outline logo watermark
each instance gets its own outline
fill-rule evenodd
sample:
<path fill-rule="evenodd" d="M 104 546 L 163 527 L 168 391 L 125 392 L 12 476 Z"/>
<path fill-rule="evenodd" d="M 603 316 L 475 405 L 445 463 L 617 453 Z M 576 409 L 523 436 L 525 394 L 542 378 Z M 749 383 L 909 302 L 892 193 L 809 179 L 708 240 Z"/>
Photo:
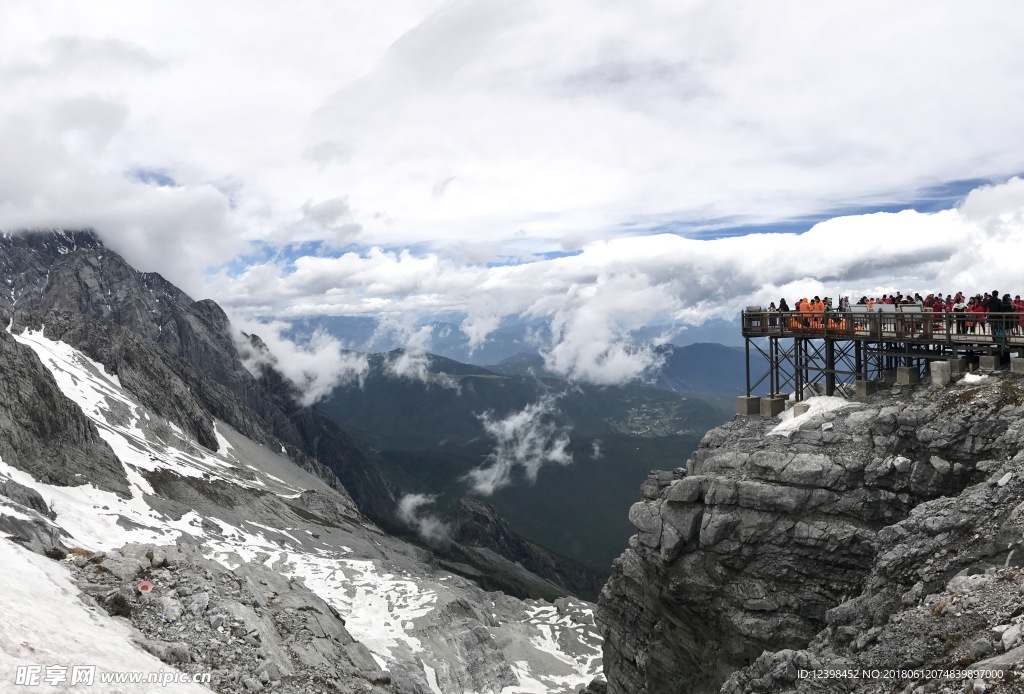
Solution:
<path fill-rule="evenodd" d="M 16 667 L 15 678 L 15 685 L 25 687 L 51 687 L 66 683 L 72 686 L 90 687 L 96 684 L 152 684 L 164 687 L 169 685 L 190 683 L 203 684 L 211 684 L 212 673 L 200 673 L 190 674 L 175 670 L 141 671 L 101 671 L 94 665 L 75 665 L 71 666 L 55 665 L 24 665 Z"/>

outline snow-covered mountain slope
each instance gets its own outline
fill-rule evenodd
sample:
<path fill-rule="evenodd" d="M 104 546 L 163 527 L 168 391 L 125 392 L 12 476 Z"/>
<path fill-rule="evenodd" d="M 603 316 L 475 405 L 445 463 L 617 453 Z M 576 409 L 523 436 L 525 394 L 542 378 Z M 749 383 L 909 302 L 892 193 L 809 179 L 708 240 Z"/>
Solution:
<path fill-rule="evenodd" d="M 201 553 L 236 574 L 248 565 L 260 565 L 304 584 L 342 616 L 345 630 L 369 650 L 379 667 L 416 690 L 426 692 L 570 692 L 600 673 L 600 644 L 589 603 L 561 599 L 554 605 L 485 592 L 466 579 L 431 567 L 426 552 L 388 536 L 353 511 L 346 499 L 319 478 L 302 470 L 279 451 L 251 441 L 222 422 L 215 422 L 218 451 L 207 450 L 179 428 L 139 404 L 106 369 L 64 343 L 48 339 L 40 330 L 13 335 L 19 344 L 32 349 L 66 396 L 79 406 L 120 461 L 130 488 L 128 496 L 97 488 L 84 478 L 79 486 L 52 485 L 0 460 L 0 529 L 15 521 L 50 526 L 67 546 L 108 553 L 130 543 L 145 545 L 187 544 L 199 546 Z M 39 494 L 46 508 L 3 495 L 4 483 Z M 153 579 L 156 594 L 163 590 L 160 579 Z"/>

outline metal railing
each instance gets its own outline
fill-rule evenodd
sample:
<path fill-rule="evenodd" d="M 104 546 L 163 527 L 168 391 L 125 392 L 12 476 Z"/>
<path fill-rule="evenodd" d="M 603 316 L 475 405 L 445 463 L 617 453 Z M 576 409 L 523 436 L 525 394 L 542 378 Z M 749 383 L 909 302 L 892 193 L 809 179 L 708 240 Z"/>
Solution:
<path fill-rule="evenodd" d="M 955 344 L 985 344 L 1004 348 L 1024 345 L 1024 313 L 935 312 L 918 304 L 888 305 L 856 306 L 845 312 L 777 311 L 749 308 L 740 314 L 743 337 L 803 337 L 875 340 L 891 340 Z"/>

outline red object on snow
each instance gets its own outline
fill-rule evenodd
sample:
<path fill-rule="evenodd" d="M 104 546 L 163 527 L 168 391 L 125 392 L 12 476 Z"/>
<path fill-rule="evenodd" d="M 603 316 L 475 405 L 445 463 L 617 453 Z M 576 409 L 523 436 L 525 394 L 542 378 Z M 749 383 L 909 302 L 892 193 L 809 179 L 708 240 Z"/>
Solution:
<path fill-rule="evenodd" d="M 143 581 L 138 584 L 137 589 L 138 593 L 151 593 L 153 589 L 153 584 L 148 581 Z"/>

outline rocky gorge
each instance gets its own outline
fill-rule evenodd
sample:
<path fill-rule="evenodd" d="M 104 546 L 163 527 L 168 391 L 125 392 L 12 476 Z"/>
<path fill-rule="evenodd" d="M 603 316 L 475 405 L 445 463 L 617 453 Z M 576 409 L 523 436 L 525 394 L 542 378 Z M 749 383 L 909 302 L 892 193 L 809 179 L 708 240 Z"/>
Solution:
<path fill-rule="evenodd" d="M 1018 643 L 1021 617 L 1018 569 L 1021 559 L 1021 512 L 1024 496 L 1024 379 L 999 371 L 987 376 L 968 375 L 948 385 L 896 386 L 860 400 L 815 398 L 808 413 L 790 419 L 742 417 L 709 432 L 684 468 L 651 474 L 629 516 L 638 530 L 602 592 L 597 616 L 605 638 L 604 663 L 609 692 L 962 691 L 963 677 L 935 677 L 936 672 L 982 665 L 995 656 L 1009 672 L 1024 659 Z M 816 679 L 805 674 L 819 669 L 879 671 L 876 679 Z M 1006 678 L 966 683 L 976 691 L 1016 691 Z"/>

